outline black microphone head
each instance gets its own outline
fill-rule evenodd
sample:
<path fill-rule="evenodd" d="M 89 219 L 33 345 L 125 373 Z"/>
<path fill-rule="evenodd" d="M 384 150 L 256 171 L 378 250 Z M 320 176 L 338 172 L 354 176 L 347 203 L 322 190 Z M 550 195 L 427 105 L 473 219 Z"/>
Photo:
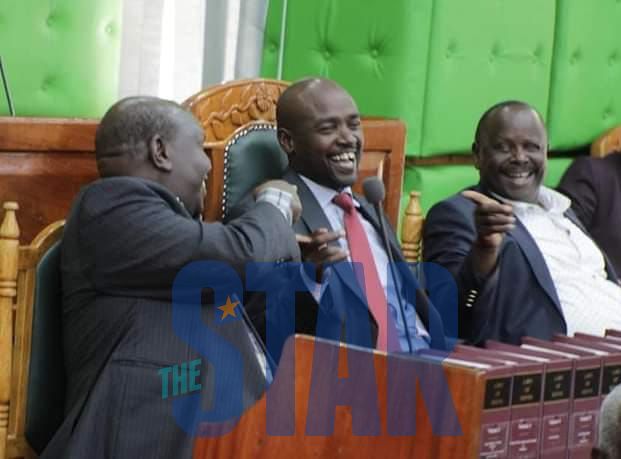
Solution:
<path fill-rule="evenodd" d="M 385 194 L 385 188 L 383 182 L 379 178 L 375 176 L 367 177 L 363 182 L 363 192 L 365 197 L 370 204 L 375 205 L 379 204 L 384 200 Z"/>

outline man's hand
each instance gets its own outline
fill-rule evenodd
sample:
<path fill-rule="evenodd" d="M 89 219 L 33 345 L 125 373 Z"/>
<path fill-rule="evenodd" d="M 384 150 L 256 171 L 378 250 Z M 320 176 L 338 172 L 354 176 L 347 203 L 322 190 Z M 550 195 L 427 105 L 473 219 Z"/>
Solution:
<path fill-rule="evenodd" d="M 253 192 L 253 196 L 256 198 L 260 193 L 268 188 L 272 188 L 278 190 L 283 191 L 290 194 L 292 198 L 290 207 L 293 223 L 298 221 L 302 212 L 302 207 L 300 199 L 297 192 L 297 187 L 283 180 L 276 179 L 274 180 L 270 180 L 263 183 L 256 187 Z"/>
<path fill-rule="evenodd" d="M 350 253 L 338 246 L 331 246 L 330 243 L 339 239 L 345 236 L 345 232 L 343 230 L 335 232 L 331 232 L 325 228 L 320 228 L 313 232 L 310 236 L 300 235 L 296 235 L 296 239 L 300 247 L 303 261 L 312 263 L 316 266 L 317 280 L 319 283 L 322 278 L 324 265 L 338 262 L 346 260 Z"/>
<path fill-rule="evenodd" d="M 474 215 L 475 226 L 477 233 L 477 239 L 474 244 L 473 249 L 475 268 L 479 275 L 485 276 L 489 274 L 496 265 L 500 246 L 501 246 L 505 234 L 515 228 L 515 219 L 511 206 L 507 204 L 503 204 L 476 191 L 468 190 L 462 192 L 462 195 L 472 201 L 476 204 Z"/>

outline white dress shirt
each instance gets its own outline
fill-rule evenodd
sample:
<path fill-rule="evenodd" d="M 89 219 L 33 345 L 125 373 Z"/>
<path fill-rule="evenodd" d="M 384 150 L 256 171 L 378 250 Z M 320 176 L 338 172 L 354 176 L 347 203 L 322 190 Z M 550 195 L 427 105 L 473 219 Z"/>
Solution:
<path fill-rule="evenodd" d="M 337 205 L 333 203 L 333 199 L 339 192 L 319 184 L 303 176 L 300 176 L 317 200 L 334 231 L 345 231 L 344 224 L 344 211 Z M 371 248 L 380 282 L 385 294 L 387 290 L 389 266 L 388 265 L 389 259 L 379 234 L 370 222 L 361 216 L 361 221 Z M 430 337 L 413 306 L 403 301 L 408 330 L 412 338 L 413 351 L 428 346 Z M 409 350 L 403 322 L 395 289 L 393 286 L 397 283 L 390 281 L 391 288 L 388 294 L 387 303 L 398 332 L 400 346 L 405 353 Z M 327 284 L 329 273 L 324 273 L 324 279 L 320 294 L 315 287 L 311 291 L 318 302 Z M 338 242 L 343 249 L 349 250 L 347 238 L 343 237 Z M 352 197 L 355 208 L 359 208 L 360 204 Z M 351 194 L 351 188 L 347 187 L 343 191 Z M 317 286 L 308 277 L 304 276 L 306 280 Z M 420 338 L 415 341 L 415 337 Z"/>
<path fill-rule="evenodd" d="M 526 228 L 536 243 L 544 258 L 556 290 L 567 325 L 567 333 L 581 332 L 602 335 L 606 328 L 621 329 L 621 286 L 607 279 L 604 256 L 590 237 L 564 215 L 571 205 L 571 201 L 563 195 L 546 187 L 541 187 L 538 198 L 538 205 L 501 199 L 513 206 L 513 212 Z"/>

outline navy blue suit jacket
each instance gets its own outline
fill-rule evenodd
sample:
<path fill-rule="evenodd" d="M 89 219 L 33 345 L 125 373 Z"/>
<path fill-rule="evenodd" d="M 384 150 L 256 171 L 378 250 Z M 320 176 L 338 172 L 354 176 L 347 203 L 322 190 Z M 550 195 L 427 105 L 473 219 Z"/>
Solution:
<path fill-rule="evenodd" d="M 485 279 L 477 278 L 473 272 L 470 251 L 476 236 L 474 217 L 475 203 L 458 194 L 435 205 L 429 212 L 424 226 L 423 247 L 425 261 L 440 264 L 452 273 L 457 283 L 459 300 L 459 336 L 474 344 L 481 343 L 488 338 L 518 344 L 522 335 L 548 339 L 556 333 L 566 333 L 567 327 L 556 290 L 543 256 L 530 234 L 521 222 L 517 220 L 515 229 L 507 233 L 502 244 L 496 269 Z M 584 229 L 572 211 L 568 210 L 565 215 L 580 228 Z M 608 261 L 607 270 L 609 279 L 617 282 L 617 277 Z M 441 287 L 432 283 L 427 286 L 430 292 Z M 470 188 L 485 193 L 480 186 Z"/>
<path fill-rule="evenodd" d="M 350 344 L 361 345 L 367 347 L 375 347 L 377 336 L 377 323 L 369 311 L 364 294 L 359 288 L 349 262 L 335 265 L 320 305 L 316 303 L 310 294 L 299 294 L 296 300 L 296 331 L 308 333 L 330 339 L 345 341 Z M 398 273 L 402 287 L 401 292 L 410 304 L 415 305 L 416 311 L 429 332 L 431 337 L 431 348 L 446 349 L 444 329 L 440 315 L 420 288 L 416 279 L 411 270 L 405 264 L 399 266 Z M 296 186 L 303 208 L 302 216 L 293 228 L 297 234 L 308 235 L 321 227 L 333 230 L 323 210 L 311 191 L 299 175 L 289 169 L 282 178 Z M 377 231 L 381 231 L 377 211 L 361 196 L 354 196 L 361 206 L 359 210 L 361 216 L 370 222 Z M 390 250 L 395 262 L 405 262 L 394 232 L 386 218 L 382 213 L 389 237 Z M 343 329 L 343 323 L 347 323 L 347 334 Z M 371 342 L 369 343 L 369 329 L 371 333 Z"/>

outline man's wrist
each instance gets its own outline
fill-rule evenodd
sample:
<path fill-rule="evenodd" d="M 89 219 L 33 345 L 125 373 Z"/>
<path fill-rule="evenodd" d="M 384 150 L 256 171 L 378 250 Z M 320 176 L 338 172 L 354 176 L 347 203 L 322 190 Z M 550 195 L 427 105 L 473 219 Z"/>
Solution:
<path fill-rule="evenodd" d="M 290 226 L 292 223 L 292 217 L 291 205 L 293 197 L 289 192 L 276 188 L 268 187 L 261 190 L 256 196 L 256 202 L 266 202 L 278 208 Z"/>

